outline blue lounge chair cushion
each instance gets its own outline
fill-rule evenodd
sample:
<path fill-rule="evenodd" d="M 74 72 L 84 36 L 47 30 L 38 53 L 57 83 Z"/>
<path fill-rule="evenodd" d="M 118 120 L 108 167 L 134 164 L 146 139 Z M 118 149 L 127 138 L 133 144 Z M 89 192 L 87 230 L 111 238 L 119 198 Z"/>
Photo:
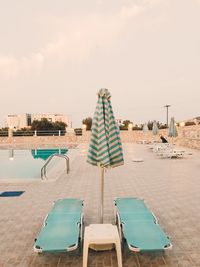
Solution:
<path fill-rule="evenodd" d="M 61 213 L 52 213 L 50 212 L 47 217 L 45 221 L 46 225 L 48 223 L 65 222 L 65 221 L 70 222 L 80 223 L 81 221 L 81 213 L 67 213 L 69 214 Z"/>
<path fill-rule="evenodd" d="M 148 208 L 145 204 L 143 200 L 135 198 L 119 198 L 115 200 L 115 203 L 119 220 L 118 225 L 122 231 L 123 235 L 127 242 L 129 249 L 137 252 L 142 251 L 150 251 L 161 250 L 172 247 L 171 243 L 168 237 L 163 231 L 159 225 L 157 220 L 152 212 Z"/>
<path fill-rule="evenodd" d="M 35 248 L 37 249 L 41 249 L 41 252 L 65 252 L 69 250 L 74 247 L 75 249 L 78 245 L 79 239 L 79 233 L 80 229 L 78 224 L 65 221 L 63 222 L 59 222 L 49 223 L 42 228 L 40 233 L 35 243 Z"/>
<path fill-rule="evenodd" d="M 71 198 L 69 199 L 63 199 L 57 200 L 54 204 L 53 209 L 52 207 L 51 213 L 76 213 L 80 214 L 81 210 L 82 212 L 83 205 L 83 201 L 79 199 L 75 199 Z"/>
<path fill-rule="evenodd" d="M 47 216 L 44 222 L 44 225 L 39 234 L 35 242 L 34 249 L 37 252 L 64 252 L 76 249 L 79 241 L 79 237 L 82 237 L 82 222 L 83 214 L 82 216 L 83 210 L 83 201 L 78 199 L 64 199 L 60 200 L 57 200 L 54 204 L 53 208 Z"/>
<path fill-rule="evenodd" d="M 141 251 L 151 251 L 162 250 L 168 247 L 170 247 L 170 241 L 158 224 L 153 223 L 155 222 L 149 221 L 127 221 L 123 226 L 123 232 L 126 239 L 128 245 L 130 249 L 134 250 L 134 248 L 138 248 L 140 252 Z"/>
<path fill-rule="evenodd" d="M 130 220 L 133 221 L 150 220 L 154 222 L 157 222 L 157 220 L 154 216 L 150 211 L 143 211 L 139 212 L 140 211 L 133 213 L 127 212 L 123 212 L 119 214 L 121 223 L 122 223 L 126 222 Z"/>
<path fill-rule="evenodd" d="M 132 213 L 144 211 L 148 211 L 148 209 L 146 205 L 142 199 L 134 198 L 117 198 L 115 201 L 117 208 L 120 214 L 123 213 L 128 213 L 126 212 Z"/>
<path fill-rule="evenodd" d="M 136 198 L 119 198 L 115 200 L 115 203 L 117 207 L 118 213 L 120 217 L 121 222 L 125 222 L 127 220 L 150 220 L 155 221 L 157 220 L 150 210 L 147 207 L 143 200 Z"/>

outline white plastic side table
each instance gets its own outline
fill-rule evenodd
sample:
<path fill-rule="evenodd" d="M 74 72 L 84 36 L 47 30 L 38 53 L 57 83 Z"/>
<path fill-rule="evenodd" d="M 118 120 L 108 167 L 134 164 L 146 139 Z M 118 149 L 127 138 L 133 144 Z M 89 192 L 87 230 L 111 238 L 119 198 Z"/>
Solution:
<path fill-rule="evenodd" d="M 84 238 L 83 255 L 83 267 L 87 267 L 88 255 L 89 246 L 92 244 L 114 244 L 115 246 L 116 251 L 117 255 L 118 267 L 122 267 L 122 266 L 121 245 L 118 230 L 116 225 L 108 224 L 92 224 L 86 227 L 85 228 Z"/>

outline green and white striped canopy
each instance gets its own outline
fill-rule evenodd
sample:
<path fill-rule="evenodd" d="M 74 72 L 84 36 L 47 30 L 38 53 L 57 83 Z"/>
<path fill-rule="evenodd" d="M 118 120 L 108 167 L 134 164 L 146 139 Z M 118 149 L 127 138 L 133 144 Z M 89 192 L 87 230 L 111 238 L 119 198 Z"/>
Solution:
<path fill-rule="evenodd" d="M 122 144 L 121 144 L 119 128 L 114 116 L 110 99 L 111 95 L 107 89 L 101 89 L 98 93 L 98 100 L 97 104 L 92 123 L 92 127 L 91 138 L 89 146 L 87 162 L 93 165 L 103 167 L 116 167 L 124 164 L 122 148 Z"/>

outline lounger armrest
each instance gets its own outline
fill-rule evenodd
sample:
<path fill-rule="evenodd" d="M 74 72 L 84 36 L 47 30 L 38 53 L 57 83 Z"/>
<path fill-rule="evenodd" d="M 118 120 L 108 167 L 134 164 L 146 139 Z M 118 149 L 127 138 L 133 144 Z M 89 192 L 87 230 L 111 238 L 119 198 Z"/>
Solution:
<path fill-rule="evenodd" d="M 79 244 L 75 244 L 71 245 L 71 246 L 66 248 L 66 251 L 69 252 L 74 250 L 77 249 L 78 245 Z"/>
<path fill-rule="evenodd" d="M 38 253 L 42 253 L 43 249 L 42 251 L 42 248 L 35 246 L 34 247 L 34 252 Z"/>
<path fill-rule="evenodd" d="M 129 249 L 132 251 L 136 252 L 140 252 L 140 249 L 139 248 L 132 245 L 130 245 L 128 244 Z"/>
<path fill-rule="evenodd" d="M 81 214 L 81 219 L 79 224 L 78 222 L 80 229 L 80 237 L 82 243 L 83 237 L 83 229 L 84 217 L 82 212 Z"/>
<path fill-rule="evenodd" d="M 169 243 L 169 245 L 163 248 L 165 249 L 163 250 L 172 249 L 173 246 L 172 243 Z"/>
<path fill-rule="evenodd" d="M 155 221 L 155 224 L 158 224 L 159 222 L 157 218 L 154 213 L 150 210 L 151 213 Z"/>
<path fill-rule="evenodd" d="M 115 220 L 115 224 L 117 224 L 117 211 L 118 213 L 116 203 L 116 199 L 113 200 L 114 208 L 114 212 Z"/>
<path fill-rule="evenodd" d="M 43 222 L 43 226 L 44 228 L 47 223 L 47 219 L 49 215 L 50 214 L 47 214 L 44 219 Z"/>

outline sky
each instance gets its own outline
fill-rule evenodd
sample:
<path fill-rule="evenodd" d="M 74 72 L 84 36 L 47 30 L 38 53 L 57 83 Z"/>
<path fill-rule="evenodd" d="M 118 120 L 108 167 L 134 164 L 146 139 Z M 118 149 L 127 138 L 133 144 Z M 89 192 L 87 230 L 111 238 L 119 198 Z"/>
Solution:
<path fill-rule="evenodd" d="M 169 118 L 174 115 L 176 122 L 200 116 L 200 0 L 72 0 L 17 0 L 0 0 L 0 100 L 0 127 L 4 126 L 5 117 L 9 114 L 39 113 L 62 113 L 68 115 L 72 118 L 72 127 L 80 127 L 84 118 L 93 117 L 97 99 L 97 93 L 100 88 L 108 88 L 112 96 L 111 101 L 116 119 L 129 120 L 136 124 L 156 120 L 166 124 L 166 110 L 165 105 L 169 105 Z"/>

